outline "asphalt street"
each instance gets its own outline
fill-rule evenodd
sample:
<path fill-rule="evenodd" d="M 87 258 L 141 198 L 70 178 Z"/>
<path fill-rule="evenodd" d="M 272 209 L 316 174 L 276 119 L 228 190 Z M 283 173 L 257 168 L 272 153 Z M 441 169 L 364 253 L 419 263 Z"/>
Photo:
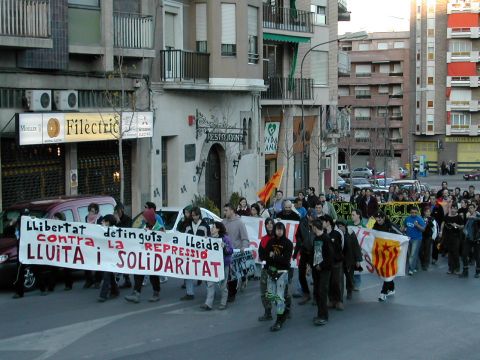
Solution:
<path fill-rule="evenodd" d="M 270 323 L 259 323 L 256 318 L 262 313 L 258 281 L 249 282 L 247 289 L 237 297 L 237 301 L 224 311 L 216 310 L 204 312 L 199 308 L 205 295 L 204 285 L 196 288 L 196 299 L 185 303 L 178 299 L 185 293 L 180 287 L 181 280 L 171 279 L 162 286 L 161 301 L 153 304 L 146 302 L 151 293 L 150 284 L 143 288 L 141 304 L 131 304 L 123 300 L 123 296 L 103 303 L 95 302 L 99 290 L 81 289 L 82 282 L 78 281 L 71 292 L 65 292 L 60 283 L 55 292 L 43 297 L 36 290 L 15 301 L 7 288 L 0 291 L 0 360 L 91 359 L 293 359 L 297 358 L 318 359 L 392 359 L 479 360 L 478 327 L 480 323 L 480 280 L 472 277 L 466 280 L 446 274 L 446 258 L 427 271 L 396 280 L 397 293 L 385 303 L 379 303 L 377 299 L 382 282 L 374 275 L 364 275 L 360 291 L 354 293 L 354 299 L 346 301 L 344 312 L 331 310 L 329 324 L 323 327 L 316 327 L 311 323 L 317 308 L 311 305 L 294 306 L 291 318 L 279 333 L 269 332 Z"/>

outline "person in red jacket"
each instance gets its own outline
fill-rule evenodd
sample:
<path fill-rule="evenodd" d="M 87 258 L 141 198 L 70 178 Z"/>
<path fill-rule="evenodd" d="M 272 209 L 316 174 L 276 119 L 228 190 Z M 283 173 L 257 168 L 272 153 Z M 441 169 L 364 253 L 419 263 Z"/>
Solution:
<path fill-rule="evenodd" d="M 258 318 L 258 321 L 268 321 L 273 319 L 271 312 L 272 309 L 271 302 L 266 299 L 267 284 L 268 275 L 266 269 L 263 265 L 260 276 L 260 288 L 261 298 L 262 304 L 264 308 L 264 314 Z M 266 256 L 265 249 L 268 243 L 271 239 L 273 237 L 274 221 L 272 218 L 267 218 L 265 221 L 265 227 L 266 233 L 261 239 L 259 246 L 259 258 L 262 263 L 266 261 Z"/>

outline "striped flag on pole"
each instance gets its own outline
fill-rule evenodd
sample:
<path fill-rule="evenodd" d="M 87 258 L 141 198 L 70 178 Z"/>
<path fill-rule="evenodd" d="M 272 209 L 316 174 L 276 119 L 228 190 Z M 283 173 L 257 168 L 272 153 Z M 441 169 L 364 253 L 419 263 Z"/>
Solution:
<path fill-rule="evenodd" d="M 257 194 L 258 198 L 266 204 L 267 202 L 270 198 L 274 189 L 280 187 L 280 185 L 283 175 L 284 171 L 284 167 L 283 167 L 276 172 L 275 172 L 273 176 Z"/>

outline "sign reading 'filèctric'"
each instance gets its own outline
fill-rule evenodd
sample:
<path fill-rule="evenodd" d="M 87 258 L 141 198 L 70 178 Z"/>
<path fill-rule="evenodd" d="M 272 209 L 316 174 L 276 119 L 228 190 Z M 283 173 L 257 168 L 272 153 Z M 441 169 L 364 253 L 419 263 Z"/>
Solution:
<path fill-rule="evenodd" d="M 17 132 L 20 145 L 29 145 L 59 143 L 65 143 L 91 141 L 116 140 L 120 138 L 127 139 L 153 137 L 153 112 L 124 112 L 122 113 L 33 113 L 17 114 Z"/>

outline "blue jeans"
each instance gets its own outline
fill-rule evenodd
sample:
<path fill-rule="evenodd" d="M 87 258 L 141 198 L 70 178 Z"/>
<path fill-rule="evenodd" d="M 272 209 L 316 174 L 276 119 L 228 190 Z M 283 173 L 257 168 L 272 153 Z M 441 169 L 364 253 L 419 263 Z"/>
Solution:
<path fill-rule="evenodd" d="M 194 295 L 194 280 L 188 279 L 186 279 L 185 282 L 186 290 L 186 294 L 189 295 Z"/>
<path fill-rule="evenodd" d="M 416 270 L 418 261 L 420 248 L 421 246 L 422 241 L 421 239 L 419 240 L 410 240 L 409 243 L 409 255 L 408 259 L 409 271 L 413 271 Z"/>

